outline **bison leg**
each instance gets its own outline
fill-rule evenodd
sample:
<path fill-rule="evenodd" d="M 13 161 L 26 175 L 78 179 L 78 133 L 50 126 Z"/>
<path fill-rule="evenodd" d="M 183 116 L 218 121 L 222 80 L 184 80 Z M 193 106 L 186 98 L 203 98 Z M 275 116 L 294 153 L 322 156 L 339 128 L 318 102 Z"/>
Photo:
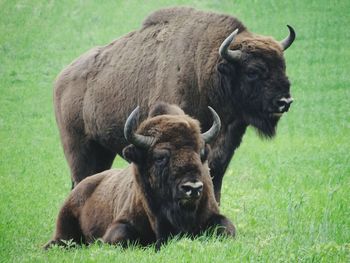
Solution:
<path fill-rule="evenodd" d="M 207 228 L 209 231 L 213 231 L 215 234 L 220 235 L 230 236 L 234 237 L 235 235 L 235 228 L 231 221 L 226 217 L 222 215 L 218 214 L 214 214 L 209 220 L 207 224 Z"/>
<path fill-rule="evenodd" d="M 56 225 L 56 232 L 53 239 L 48 242 L 44 247 L 45 250 L 56 244 L 63 246 L 68 246 L 74 242 L 77 244 L 85 243 L 78 219 L 74 216 L 71 209 L 67 206 L 63 206 L 59 214 Z"/>
<path fill-rule="evenodd" d="M 215 176 L 213 176 L 213 182 L 215 198 L 219 205 L 220 205 L 221 196 L 221 192 L 222 184 L 223 174 L 219 174 Z"/>
<path fill-rule="evenodd" d="M 155 231 L 156 239 L 155 250 L 156 252 L 160 251 L 161 246 L 166 244 L 168 240 L 168 239 L 172 234 L 174 232 L 173 228 L 170 224 L 168 220 L 166 220 L 163 216 L 159 215 L 156 217 L 155 226 Z"/>
<path fill-rule="evenodd" d="M 130 223 L 123 221 L 114 221 L 108 228 L 102 239 L 104 243 L 113 244 L 119 244 L 125 247 L 126 246 L 131 242 L 134 242 L 139 240 L 139 236 L 136 230 Z"/>
<path fill-rule="evenodd" d="M 63 141 L 64 152 L 70 167 L 72 179 L 72 188 L 77 185 L 80 181 L 89 176 L 97 173 L 101 172 L 110 168 L 116 155 L 116 154 L 105 148 L 93 140 L 83 139 L 77 135 L 68 137 L 67 133 Z"/>
<path fill-rule="evenodd" d="M 222 130 L 216 142 L 212 147 L 212 151 L 211 156 L 209 160 L 210 173 L 213 179 L 214 191 L 216 200 L 220 204 L 222 181 L 225 173 L 236 148 L 240 145 L 242 137 L 245 132 L 247 125 L 243 123 L 239 122 L 234 122 L 229 124 L 226 130 Z"/>

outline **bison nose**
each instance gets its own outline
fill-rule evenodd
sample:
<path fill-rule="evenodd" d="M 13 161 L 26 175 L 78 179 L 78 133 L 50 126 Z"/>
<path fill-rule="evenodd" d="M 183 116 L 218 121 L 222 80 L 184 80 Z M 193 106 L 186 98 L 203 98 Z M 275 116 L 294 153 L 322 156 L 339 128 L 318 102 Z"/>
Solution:
<path fill-rule="evenodd" d="M 293 101 L 293 98 L 289 97 L 289 98 L 282 97 L 284 98 L 282 98 L 277 101 L 277 105 L 279 110 L 279 112 L 287 112 L 289 110 L 290 106 Z"/>
<path fill-rule="evenodd" d="M 202 192 L 203 188 L 203 183 L 199 181 L 194 181 L 196 182 L 187 182 L 181 185 L 180 187 L 183 192 L 184 192 L 187 197 L 191 198 L 195 198 L 200 196 Z"/>

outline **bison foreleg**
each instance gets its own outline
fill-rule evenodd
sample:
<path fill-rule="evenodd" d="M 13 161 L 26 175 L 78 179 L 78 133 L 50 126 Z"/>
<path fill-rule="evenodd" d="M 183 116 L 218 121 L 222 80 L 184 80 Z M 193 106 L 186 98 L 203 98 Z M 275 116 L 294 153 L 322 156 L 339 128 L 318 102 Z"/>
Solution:
<path fill-rule="evenodd" d="M 156 241 L 155 248 L 156 252 L 158 252 L 160 250 L 161 246 L 167 243 L 169 237 L 172 235 L 173 229 L 169 222 L 163 216 L 159 215 L 156 217 L 155 228 Z"/>
<path fill-rule="evenodd" d="M 212 216 L 207 223 L 206 231 L 207 230 L 209 230 L 209 232 L 212 232 L 217 235 L 231 236 L 234 237 L 235 235 L 235 228 L 231 221 L 226 217 L 222 215 L 218 214 L 216 214 Z"/>
<path fill-rule="evenodd" d="M 103 147 L 99 143 L 92 140 L 89 140 L 82 135 L 62 130 L 61 129 L 61 134 L 63 142 L 63 146 L 65 155 L 70 167 L 72 180 L 72 189 L 81 181 L 85 178 L 94 174 L 101 172 L 110 168 L 116 155 L 116 154 Z"/>
<path fill-rule="evenodd" d="M 85 243 L 85 240 L 80 227 L 79 221 L 74 215 L 71 208 L 65 204 L 60 211 L 58 217 L 56 225 L 56 232 L 53 239 L 48 242 L 43 248 L 47 249 L 54 245 L 57 245 L 67 247 L 72 247 L 78 244 Z"/>
<path fill-rule="evenodd" d="M 242 137 L 246 129 L 247 125 L 243 123 L 238 122 L 234 122 L 229 124 L 226 131 L 222 129 L 222 131 L 214 145 L 212 145 L 212 152 L 209 161 L 210 173 L 213 179 L 213 183 L 214 187 L 215 197 L 218 203 L 220 203 L 222 182 L 223 177 L 233 155 L 236 148 L 240 145 Z"/>
<path fill-rule="evenodd" d="M 114 221 L 108 228 L 102 239 L 105 243 L 112 244 L 114 245 L 119 244 L 125 247 L 129 244 L 128 243 L 137 241 L 139 238 L 139 236 L 135 228 L 129 223 L 125 221 Z"/>

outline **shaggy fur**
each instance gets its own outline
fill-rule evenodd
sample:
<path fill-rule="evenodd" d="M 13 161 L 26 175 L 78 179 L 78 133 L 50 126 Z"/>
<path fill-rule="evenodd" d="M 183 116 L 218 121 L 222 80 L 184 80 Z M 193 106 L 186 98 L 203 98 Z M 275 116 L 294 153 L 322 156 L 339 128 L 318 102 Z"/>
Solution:
<path fill-rule="evenodd" d="M 78 243 L 88 244 L 99 238 L 108 243 L 125 245 L 129 242 L 137 242 L 142 245 L 148 245 L 155 242 L 157 250 L 171 235 L 184 234 L 195 236 L 206 230 L 217 227 L 218 234 L 234 236 L 235 228 L 229 220 L 219 213 L 219 209 L 215 198 L 207 161 L 200 156 L 202 150 L 205 146 L 200 134 L 200 127 L 197 121 L 182 113 L 181 109 L 171 106 L 167 108 L 164 103 L 151 111 L 150 118 L 143 122 L 138 129 L 138 134 L 155 136 L 156 141 L 151 148 L 146 150 L 130 145 L 124 149 L 124 156 L 133 163 L 123 170 L 109 170 L 87 178 L 82 181 L 73 189 L 60 211 L 58 216 L 55 236 L 44 247 L 48 248 L 54 244 L 66 245 L 65 240 L 72 240 Z M 194 199 L 185 198 L 184 193 L 180 188 L 184 183 L 198 181 L 203 182 L 203 190 L 200 196 Z M 157 112 L 169 113 L 165 115 L 157 115 Z"/>
<path fill-rule="evenodd" d="M 277 108 L 276 101 L 283 97 L 290 97 L 289 90 L 290 85 L 285 73 L 285 63 L 281 46 L 278 42 L 269 37 L 260 36 L 250 33 L 239 20 L 231 16 L 201 11 L 184 7 L 164 9 L 155 12 L 145 19 L 141 28 L 118 39 L 106 46 L 94 48 L 81 56 L 61 72 L 55 84 L 54 99 L 56 117 L 65 154 L 71 170 L 72 180 L 75 185 L 86 177 L 109 168 L 117 154 L 122 154 L 122 150 L 127 144 L 123 136 L 123 126 L 127 116 L 139 104 L 141 108 L 141 120 L 145 118 L 150 107 L 160 100 L 179 105 L 188 114 L 199 120 L 204 130 L 211 126 L 212 121 L 207 107 L 211 106 L 217 111 L 222 121 L 222 129 L 218 139 L 211 144 L 213 153 L 209 161 L 216 197 L 219 202 L 223 175 L 235 150 L 239 145 L 248 125 L 254 126 L 262 136 L 274 137 L 279 117 L 273 116 Z M 243 53 L 241 61 L 234 63 L 229 62 L 220 57 L 218 50 L 224 39 L 237 27 L 240 31 L 230 49 L 240 49 Z"/>

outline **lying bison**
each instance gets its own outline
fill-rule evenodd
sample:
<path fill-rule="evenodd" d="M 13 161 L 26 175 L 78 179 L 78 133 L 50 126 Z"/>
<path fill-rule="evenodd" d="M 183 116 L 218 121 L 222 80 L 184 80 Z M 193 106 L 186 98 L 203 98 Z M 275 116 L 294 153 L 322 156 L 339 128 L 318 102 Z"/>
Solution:
<path fill-rule="evenodd" d="M 55 84 L 54 99 L 56 117 L 66 158 L 70 166 L 73 184 L 76 184 L 86 177 L 109 168 L 117 154 L 121 154 L 127 143 L 123 136 L 123 126 L 129 112 L 140 104 L 142 121 L 145 117 L 144 113 L 157 101 L 161 100 L 178 105 L 188 114 L 199 120 L 205 130 L 210 126 L 208 106 L 215 108 L 222 120 L 222 128 L 218 137 L 211 144 L 213 154 L 209 161 L 216 197 L 219 202 L 223 175 L 235 150 L 240 144 L 243 135 L 250 124 L 264 136 L 269 137 L 274 136 L 277 124 L 282 114 L 288 110 L 292 101 L 283 52 L 293 43 L 295 36 L 294 30 L 289 26 L 290 35 L 280 43 L 268 37 L 253 34 L 236 18 L 226 15 L 202 12 L 191 8 L 171 8 L 157 11 L 145 19 L 141 29 L 130 33 L 106 46 L 95 48 L 84 54 L 61 72 Z"/>
<path fill-rule="evenodd" d="M 90 243 L 99 238 L 108 243 L 125 245 L 129 242 L 138 242 L 142 245 L 146 245 L 156 242 L 157 250 L 169 236 L 179 234 L 187 234 L 194 236 L 210 228 L 217 227 L 218 233 L 233 236 L 235 232 L 234 226 L 228 219 L 219 213 L 218 205 L 215 199 L 212 183 L 206 158 L 209 150 L 206 144 L 217 136 L 220 128 L 220 119 L 212 109 L 214 124 L 211 129 L 204 134 L 200 134 L 199 123 L 174 107 L 168 111 L 166 104 L 159 104 L 152 112 L 150 118 L 144 121 L 134 134 L 133 129 L 138 118 L 138 107 L 129 117 L 125 125 L 125 136 L 131 144 L 123 150 L 124 157 L 133 163 L 123 170 L 108 170 L 85 179 L 75 187 L 61 209 L 57 221 L 56 232 L 52 240 L 44 248 L 48 248 L 54 244 L 65 244 L 64 240 L 72 240 L 79 243 Z M 174 109 L 181 115 L 169 115 L 174 113 Z M 157 114 L 169 113 L 163 116 Z"/>

